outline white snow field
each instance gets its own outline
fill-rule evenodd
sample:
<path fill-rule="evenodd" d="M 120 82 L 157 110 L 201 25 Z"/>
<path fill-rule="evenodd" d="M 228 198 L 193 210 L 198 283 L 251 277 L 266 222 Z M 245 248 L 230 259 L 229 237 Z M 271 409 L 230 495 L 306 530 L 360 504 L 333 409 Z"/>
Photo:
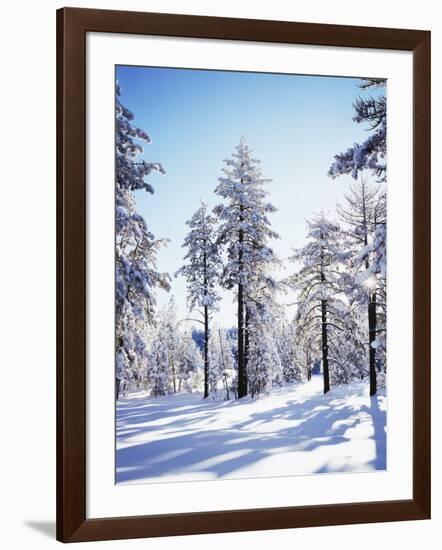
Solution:
<path fill-rule="evenodd" d="M 367 380 L 332 388 L 327 395 L 322 394 L 322 376 L 313 376 L 310 382 L 273 390 L 271 394 L 254 400 L 247 399 L 224 402 L 202 400 L 201 394 L 178 394 L 154 398 L 144 392 L 132 394 L 117 401 L 117 420 L 116 481 L 120 483 L 167 482 L 300 475 L 319 473 L 372 471 L 386 469 L 386 397 L 383 389 L 375 397 L 369 398 Z"/>

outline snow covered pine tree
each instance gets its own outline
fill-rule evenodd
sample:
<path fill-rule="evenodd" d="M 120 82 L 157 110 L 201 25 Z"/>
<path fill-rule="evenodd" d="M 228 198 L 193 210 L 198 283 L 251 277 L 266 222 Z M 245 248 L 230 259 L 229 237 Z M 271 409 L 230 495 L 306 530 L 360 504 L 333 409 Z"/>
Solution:
<path fill-rule="evenodd" d="M 292 383 L 293 382 L 300 382 L 302 379 L 302 370 L 296 356 L 297 343 L 294 338 L 295 330 L 293 322 L 289 322 L 286 317 L 284 310 L 281 307 L 281 311 L 274 325 L 275 338 L 282 367 L 283 377 L 284 382 Z"/>
<path fill-rule="evenodd" d="M 370 395 L 375 395 L 377 388 L 376 357 L 376 342 L 380 328 L 378 316 L 378 288 L 382 288 L 381 271 L 375 264 L 373 247 L 375 243 L 379 223 L 384 227 L 386 218 L 384 193 L 380 185 L 371 185 L 363 178 L 350 187 L 350 192 L 345 194 L 345 205 L 338 205 L 338 214 L 347 227 L 345 232 L 350 246 L 351 267 L 353 272 L 348 291 L 352 297 L 352 301 L 366 307 L 368 336 L 365 340 L 368 344 L 370 387 Z"/>
<path fill-rule="evenodd" d="M 226 203 L 217 205 L 214 209 L 220 223 L 218 237 L 218 242 L 226 249 L 227 257 L 221 276 L 222 285 L 227 289 L 237 288 L 238 364 L 238 399 L 248 394 L 247 379 L 247 370 L 248 326 L 250 313 L 248 299 L 259 282 L 266 286 L 273 282 L 265 275 L 265 268 L 274 261 L 273 250 L 267 245 L 268 240 L 279 236 L 270 228 L 269 214 L 276 211 L 275 207 L 265 200 L 267 194 L 262 186 L 272 180 L 264 178 L 258 166 L 259 160 L 252 158 L 251 151 L 242 137 L 231 158 L 224 160 L 224 176 L 220 177 L 215 193 L 225 199 Z"/>
<path fill-rule="evenodd" d="M 355 115 L 352 119 L 358 123 L 367 123 L 370 136 L 361 144 L 356 144 L 345 152 L 335 155 L 335 159 L 329 170 L 328 175 L 334 179 L 343 174 L 351 174 L 354 179 L 367 170 L 381 183 L 387 182 L 387 139 L 387 102 L 386 95 L 381 92 L 376 97 L 358 98 L 354 104 Z M 377 302 L 378 295 L 385 297 L 385 276 L 381 276 L 380 284 L 378 286 L 376 273 L 370 265 L 371 259 L 368 249 L 375 245 L 377 249 L 376 256 L 382 258 L 378 273 L 385 272 L 386 248 L 386 215 L 377 215 L 374 238 L 372 243 L 366 245 L 364 257 L 367 275 L 372 274 L 371 278 L 366 278 L 366 286 L 370 292 L 368 308 L 369 322 L 370 389 L 370 395 L 375 395 L 377 390 L 376 371 L 375 367 L 377 347 L 384 346 L 385 339 L 376 339 L 377 331 L 386 332 L 383 328 L 378 328 L 377 312 L 379 307 Z M 360 89 L 385 89 L 386 81 L 382 79 L 363 79 L 360 85 Z M 385 307 L 381 304 L 381 312 L 382 326 L 385 327 Z M 385 191 L 382 191 L 380 204 L 385 204 L 386 198 Z M 358 208 L 361 214 L 361 203 Z M 364 199 L 361 195 L 359 202 Z M 368 224 L 373 224 L 373 219 Z"/>
<path fill-rule="evenodd" d="M 176 272 L 175 276 L 182 275 L 187 279 L 188 305 L 191 310 L 198 308 L 203 308 L 203 321 L 197 320 L 204 324 L 204 399 L 209 396 L 209 361 L 210 315 L 217 307 L 217 303 L 220 299 L 216 289 L 221 264 L 218 245 L 215 236 L 215 219 L 207 211 L 207 205 L 203 202 L 200 207 L 186 223 L 190 227 L 190 231 L 185 238 L 183 245 L 188 250 L 183 260 L 188 261 Z"/>
<path fill-rule="evenodd" d="M 328 220 L 322 213 L 308 222 L 307 236 L 310 241 L 300 249 L 296 250 L 292 260 L 303 263 L 300 271 L 290 279 L 298 294 L 297 332 L 299 340 L 306 339 L 310 348 L 319 341 L 322 354 L 322 361 L 324 385 L 324 394 L 330 390 L 330 359 L 333 342 L 337 337 L 337 332 L 346 331 L 347 315 L 347 305 L 338 297 L 342 291 L 340 265 L 344 258 L 342 250 L 341 233 L 339 226 Z M 336 350 L 334 355 L 339 356 L 339 350 Z"/>
<path fill-rule="evenodd" d="M 226 400 L 230 400 L 230 385 L 232 381 L 232 374 L 234 370 L 234 359 L 230 342 L 226 331 L 218 327 L 214 327 L 213 334 L 210 340 L 209 349 L 210 364 L 209 379 L 210 392 L 214 394 L 214 398 L 218 399 L 218 386 L 220 381 L 222 381 Z"/>
<path fill-rule="evenodd" d="M 164 241 L 157 240 L 149 230 L 143 217 L 137 213 L 134 195 L 134 190 L 144 190 L 153 194 L 153 187 L 143 179 L 153 171 L 165 173 L 161 164 L 147 162 L 139 157 L 144 153 L 140 142 L 150 143 L 151 139 L 145 132 L 132 124 L 133 114 L 119 101 L 120 91 L 117 83 L 116 90 L 116 273 L 115 277 L 116 293 L 116 395 L 117 399 L 122 386 L 135 382 L 139 377 L 138 370 L 147 360 L 147 348 L 144 336 L 145 323 L 152 323 L 155 302 L 154 287 L 168 288 L 168 276 L 157 271 L 156 264 L 157 251 Z"/>

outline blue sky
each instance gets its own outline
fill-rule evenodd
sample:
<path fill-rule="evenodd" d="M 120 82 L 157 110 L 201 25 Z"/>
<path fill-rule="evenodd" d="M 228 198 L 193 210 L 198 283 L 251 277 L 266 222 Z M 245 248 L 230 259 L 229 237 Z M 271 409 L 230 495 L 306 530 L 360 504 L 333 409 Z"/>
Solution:
<path fill-rule="evenodd" d="M 158 269 L 173 274 L 180 266 L 185 251 L 181 247 L 186 230 L 185 222 L 198 207 L 200 199 L 213 206 L 221 200 L 213 191 L 221 174 L 222 160 L 229 157 L 243 135 L 261 163 L 263 174 L 273 180 L 267 187 L 269 199 L 279 210 L 271 217 L 273 228 L 282 237 L 272 243 L 275 251 L 281 259 L 289 257 L 292 248 L 302 246 L 305 241 L 305 220 L 322 208 L 334 217 L 336 202 L 340 202 L 351 178 L 344 177 L 332 181 L 326 174 L 335 154 L 366 137 L 366 129 L 352 120 L 353 112 L 352 104 L 358 94 L 365 94 L 357 87 L 359 80 L 351 78 L 141 67 L 117 66 L 116 76 L 122 91 L 121 102 L 135 114 L 134 124 L 148 132 L 153 141 L 145 147 L 144 159 L 164 164 L 166 175 L 154 174 L 149 179 L 155 190 L 154 196 L 140 191 L 136 195 L 138 208 L 156 237 L 171 239 L 168 247 L 161 250 L 158 257 Z M 232 293 L 224 292 L 220 310 L 215 319 L 222 326 L 234 326 L 234 309 Z M 179 318 L 187 317 L 185 280 L 173 278 L 172 289 L 177 305 Z M 170 299 L 170 293 L 158 291 L 158 302 L 160 307 Z M 287 264 L 286 275 L 295 267 Z"/>

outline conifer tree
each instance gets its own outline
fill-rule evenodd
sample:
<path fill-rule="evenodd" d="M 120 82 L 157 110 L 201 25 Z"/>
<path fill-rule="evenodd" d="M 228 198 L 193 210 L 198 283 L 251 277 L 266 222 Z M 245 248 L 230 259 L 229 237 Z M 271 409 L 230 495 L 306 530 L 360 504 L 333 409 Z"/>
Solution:
<path fill-rule="evenodd" d="M 187 223 L 190 231 L 185 238 L 183 246 L 188 249 L 184 259 L 186 263 L 177 271 L 176 276 L 180 274 L 187 279 L 188 304 L 190 309 L 202 308 L 204 322 L 204 399 L 209 396 L 209 374 L 210 368 L 209 361 L 210 315 L 217 307 L 217 303 L 220 299 L 216 287 L 219 276 L 220 264 L 219 247 L 216 241 L 215 230 L 215 219 L 207 211 L 207 205 L 204 202 Z"/>
<path fill-rule="evenodd" d="M 380 192 L 368 189 L 363 182 L 356 193 L 352 191 L 346 196 L 348 207 L 340 213 L 353 228 L 358 227 L 360 233 L 358 237 L 366 240 L 359 257 L 365 263 L 365 274 L 362 278 L 368 292 L 369 356 L 370 378 L 370 396 L 377 392 L 376 357 L 377 351 L 385 357 L 385 335 L 386 295 L 385 275 L 386 253 L 385 241 L 386 235 L 386 198 L 385 191 Z M 330 177 L 335 178 L 344 174 L 351 174 L 355 180 L 366 171 L 372 173 L 380 183 L 387 181 L 387 99 L 384 91 L 386 84 L 385 80 L 372 78 L 362 80 L 359 86 L 362 90 L 380 90 L 375 97 L 362 98 L 358 97 L 353 106 L 355 113 L 353 120 L 366 126 L 370 134 L 362 144 L 356 144 L 343 153 L 336 155 L 328 173 Z M 370 233 L 372 238 L 370 243 L 366 236 Z M 360 224 L 355 226 L 356 219 Z M 351 212 L 352 207 L 355 211 Z"/>
<path fill-rule="evenodd" d="M 156 259 L 159 247 L 163 245 L 165 241 L 157 240 L 149 230 L 145 219 L 137 212 L 134 194 L 135 189 L 153 193 L 153 188 L 144 178 L 154 171 L 165 173 L 161 164 L 148 162 L 140 157 L 143 153 L 142 142 L 150 143 L 151 139 L 144 131 L 133 125 L 133 115 L 119 100 L 120 90 L 117 84 L 116 93 L 116 272 L 115 276 L 116 324 L 116 395 L 118 399 L 121 382 L 128 384 L 133 381 L 133 374 L 138 371 L 135 367 L 137 362 L 145 361 L 147 357 L 147 348 L 143 333 L 143 324 L 153 322 L 155 300 L 154 288 L 168 289 L 168 275 L 157 272 Z"/>
<path fill-rule="evenodd" d="M 247 395 L 247 353 L 249 333 L 247 327 L 250 320 L 250 297 L 258 285 L 272 285 L 272 279 L 266 274 L 266 269 L 275 259 L 273 251 L 269 245 L 269 240 L 279 236 L 271 229 L 268 215 L 276 211 L 275 207 L 266 200 L 266 192 L 263 187 L 269 180 L 264 178 L 259 167 L 259 160 L 253 158 L 244 138 L 242 137 L 231 158 L 225 160 L 224 176 L 220 177 L 215 192 L 223 198 L 225 202 L 215 207 L 214 211 L 220 222 L 218 241 L 226 250 L 226 260 L 221 277 L 222 285 L 228 289 L 236 288 L 238 338 L 238 398 Z"/>
<path fill-rule="evenodd" d="M 275 339 L 283 371 L 283 381 L 289 383 L 302 380 L 302 372 L 299 364 L 296 359 L 296 355 L 295 332 L 293 323 L 289 322 L 283 312 L 282 312 L 274 325 Z"/>
<path fill-rule="evenodd" d="M 265 325 L 255 329 L 250 344 L 250 358 L 248 378 L 252 397 L 262 392 L 269 392 L 273 385 L 283 385 L 283 367 L 274 335 L 269 331 L 269 327 Z"/>
<path fill-rule="evenodd" d="M 347 307 L 340 297 L 342 292 L 341 283 L 342 272 L 341 263 L 345 258 L 345 254 L 342 249 L 341 232 L 337 224 L 330 221 L 322 213 L 308 222 L 307 236 L 310 241 L 302 248 L 297 250 L 292 259 L 301 263 L 300 271 L 292 278 L 292 282 L 298 294 L 297 333 L 308 342 L 309 347 L 313 348 L 319 344 L 322 356 L 322 361 L 324 384 L 324 394 L 330 390 L 330 376 L 331 348 L 334 348 L 338 333 L 346 330 Z"/>
<path fill-rule="evenodd" d="M 153 396 L 161 396 L 167 394 L 169 379 L 169 364 L 168 351 L 165 343 L 158 335 L 153 339 L 148 356 L 147 366 L 148 370 L 148 377 L 151 387 L 151 392 Z"/>
<path fill-rule="evenodd" d="M 345 195 L 345 205 L 338 205 L 338 213 L 341 219 L 346 225 L 346 239 L 349 246 L 351 265 L 353 276 L 347 289 L 352 301 L 367 308 L 367 336 L 362 340 L 368 343 L 369 372 L 370 380 L 370 395 L 374 395 L 377 390 L 376 346 L 375 342 L 379 336 L 380 325 L 385 324 L 378 316 L 378 310 L 382 307 L 378 302 L 382 303 L 382 266 L 377 264 L 373 246 L 385 257 L 385 238 L 376 246 L 385 224 L 385 195 L 380 185 L 371 185 L 362 177 L 360 180 L 351 186 L 349 191 Z M 383 310 L 379 316 L 383 317 Z"/>
<path fill-rule="evenodd" d="M 209 347 L 210 363 L 209 379 L 210 391 L 216 395 L 220 382 L 225 390 L 225 394 L 226 400 L 230 398 L 229 392 L 230 390 L 231 376 L 234 369 L 234 360 L 230 341 L 225 330 L 215 326 Z"/>
<path fill-rule="evenodd" d="M 180 392 L 184 390 L 191 391 L 194 389 L 192 381 L 192 376 L 203 368 L 203 360 L 199 349 L 190 335 L 186 333 L 181 335 L 179 349 L 179 358 L 177 378 L 178 378 L 178 391 Z"/>

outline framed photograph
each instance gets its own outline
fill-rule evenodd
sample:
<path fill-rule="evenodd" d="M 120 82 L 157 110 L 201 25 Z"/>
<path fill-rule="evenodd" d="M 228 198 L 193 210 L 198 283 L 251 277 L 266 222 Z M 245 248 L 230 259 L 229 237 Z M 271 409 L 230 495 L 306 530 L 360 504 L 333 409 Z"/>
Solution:
<path fill-rule="evenodd" d="M 430 32 L 424 31 L 66 8 L 57 11 L 57 250 L 58 312 L 57 401 L 57 539 L 68 542 L 423 519 L 430 518 Z"/>

